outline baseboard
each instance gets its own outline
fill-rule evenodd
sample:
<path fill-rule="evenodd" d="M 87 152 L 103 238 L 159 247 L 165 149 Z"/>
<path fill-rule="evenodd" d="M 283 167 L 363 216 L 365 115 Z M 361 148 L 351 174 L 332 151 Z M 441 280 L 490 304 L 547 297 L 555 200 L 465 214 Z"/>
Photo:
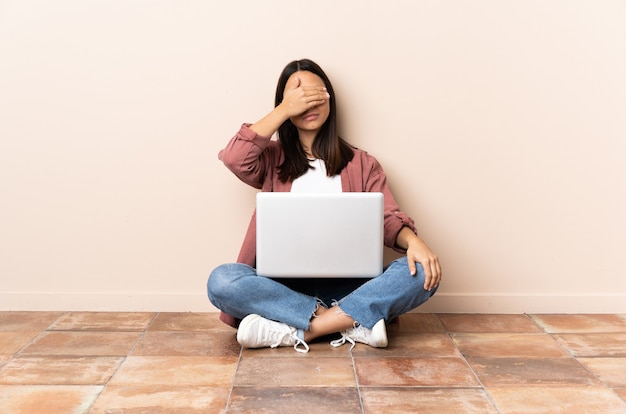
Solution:
<path fill-rule="evenodd" d="M 492 314 L 497 313 L 520 314 L 524 313 L 531 314 L 563 313 L 567 314 L 580 313 L 615 313 L 619 314 L 626 313 L 626 294 L 597 294 L 579 295 L 557 294 L 475 294 L 453 293 L 437 293 L 426 303 L 414 311 L 421 312 L 444 313 L 479 313 Z"/>
<path fill-rule="evenodd" d="M 178 293 L 109 293 L 27 292 L 0 292 L 0 311 L 69 311 L 144 312 L 219 312 L 210 302 L 205 293 L 201 292 L 192 294 Z"/>
<path fill-rule="evenodd" d="M 175 312 L 218 312 L 216 308 L 212 306 L 203 292 L 191 294 L 183 293 L 85 293 L 33 292 L 0 292 L 0 311 L 66 311 Z M 557 295 L 553 294 L 540 295 L 536 294 L 478 294 L 446 293 L 440 292 L 413 312 L 446 313 L 483 313 L 487 314 L 502 313 L 516 314 L 527 313 L 611 313 L 626 314 L 626 294 Z"/>

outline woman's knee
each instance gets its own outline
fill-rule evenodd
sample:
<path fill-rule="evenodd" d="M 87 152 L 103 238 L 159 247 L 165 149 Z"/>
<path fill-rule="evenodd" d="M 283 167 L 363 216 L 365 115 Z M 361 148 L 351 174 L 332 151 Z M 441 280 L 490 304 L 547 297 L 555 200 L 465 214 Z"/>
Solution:
<path fill-rule="evenodd" d="M 392 271 L 400 276 L 405 277 L 409 276 L 413 278 L 419 278 L 423 279 L 425 278 L 423 266 L 419 262 L 415 262 L 416 272 L 412 276 L 408 263 L 408 259 L 405 255 L 395 260 L 390 264 L 389 269 L 393 266 Z"/>
<path fill-rule="evenodd" d="M 385 273 L 393 275 L 395 282 L 401 285 L 406 289 L 422 290 L 425 283 L 425 273 L 423 267 L 420 263 L 416 262 L 415 265 L 416 270 L 414 274 L 412 274 L 408 265 L 408 260 L 406 256 L 394 260 Z"/>
<path fill-rule="evenodd" d="M 217 298 L 222 297 L 227 297 L 233 294 L 236 289 L 236 280 L 240 278 L 243 274 L 248 272 L 249 266 L 237 263 L 232 263 L 230 264 L 223 264 L 214 269 L 209 276 L 207 283 L 207 292 L 209 297 L 212 301 Z"/>
<path fill-rule="evenodd" d="M 436 293 L 438 287 L 433 288 L 430 290 L 425 290 L 424 286 L 426 282 L 426 277 L 423 266 L 419 263 L 416 263 L 416 272 L 414 276 L 413 275 L 414 281 L 414 288 L 416 296 L 423 297 L 422 301 L 426 301 Z"/>

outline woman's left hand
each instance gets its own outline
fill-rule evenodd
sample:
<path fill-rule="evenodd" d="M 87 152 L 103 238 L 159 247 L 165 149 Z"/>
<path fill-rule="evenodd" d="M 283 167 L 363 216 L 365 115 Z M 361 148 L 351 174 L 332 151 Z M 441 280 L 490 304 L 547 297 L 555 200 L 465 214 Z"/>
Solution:
<path fill-rule="evenodd" d="M 409 245 L 407 251 L 407 255 L 409 270 L 412 275 L 416 275 L 416 263 L 420 263 L 424 269 L 425 279 L 424 289 L 430 291 L 439 285 L 442 275 L 441 267 L 438 258 L 420 238 L 418 241 Z"/>
<path fill-rule="evenodd" d="M 438 258 L 424 242 L 408 228 L 403 228 L 398 236 L 398 245 L 406 248 L 406 252 L 408 264 L 411 275 L 416 275 L 417 269 L 416 263 L 420 263 L 424 269 L 425 277 L 424 289 L 430 291 L 438 286 L 442 277 L 442 270 Z"/>

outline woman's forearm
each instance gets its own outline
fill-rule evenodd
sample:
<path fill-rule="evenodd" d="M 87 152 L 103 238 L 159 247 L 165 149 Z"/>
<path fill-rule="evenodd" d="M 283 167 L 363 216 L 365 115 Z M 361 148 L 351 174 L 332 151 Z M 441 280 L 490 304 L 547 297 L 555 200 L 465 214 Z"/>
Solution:
<path fill-rule="evenodd" d="M 257 122 L 250 126 L 250 129 L 260 136 L 271 137 L 278 129 L 289 117 L 283 107 L 280 105 L 273 109 L 270 113 Z"/>
<path fill-rule="evenodd" d="M 419 242 L 418 236 L 408 227 L 403 227 L 398 234 L 396 238 L 396 245 L 402 249 L 407 250 L 412 243 Z"/>

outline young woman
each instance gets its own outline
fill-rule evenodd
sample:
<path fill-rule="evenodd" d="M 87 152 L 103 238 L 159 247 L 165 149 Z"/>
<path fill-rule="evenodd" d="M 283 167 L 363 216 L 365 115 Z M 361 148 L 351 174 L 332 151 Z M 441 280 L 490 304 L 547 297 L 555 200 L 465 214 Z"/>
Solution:
<path fill-rule="evenodd" d="M 388 264 L 380 276 L 370 279 L 273 279 L 257 276 L 255 269 L 256 221 L 253 215 L 236 264 L 219 265 L 210 275 L 207 286 L 209 299 L 222 313 L 222 320 L 238 328 L 237 339 L 242 346 L 248 348 L 292 346 L 299 352 L 307 352 L 309 348 L 307 343 L 316 338 L 340 332 L 341 338 L 330 343 L 334 346 L 359 342 L 375 347 L 386 347 L 388 343 L 385 323 L 419 306 L 434 294 L 440 282 L 442 273 L 438 258 L 417 235 L 413 220 L 399 208 L 387 185 L 384 171 L 375 158 L 363 151 L 351 146 L 337 135 L 335 95 L 329 79 L 316 63 L 306 59 L 289 63 L 282 72 L 277 85 L 274 109 L 255 124 L 244 124 L 218 156 L 242 182 L 264 191 L 307 192 L 380 192 L 384 194 L 384 244 L 407 255 Z M 276 131 L 279 140 L 270 140 Z M 311 217 L 309 223 L 314 226 L 315 217 Z M 305 221 L 302 231 L 307 231 Z"/>

